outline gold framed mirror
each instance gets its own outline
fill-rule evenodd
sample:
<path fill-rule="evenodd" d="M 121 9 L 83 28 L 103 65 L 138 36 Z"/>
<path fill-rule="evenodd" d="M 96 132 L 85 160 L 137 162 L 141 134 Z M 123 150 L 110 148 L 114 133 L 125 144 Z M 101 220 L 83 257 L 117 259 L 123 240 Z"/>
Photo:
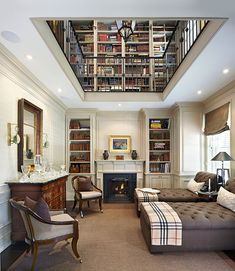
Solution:
<path fill-rule="evenodd" d="M 19 135 L 21 139 L 18 145 L 18 171 L 21 171 L 21 166 L 29 164 L 29 165 L 33 164 L 34 155 L 38 154 L 42 154 L 42 124 L 43 110 L 25 99 L 20 99 L 18 102 L 18 121 Z"/>

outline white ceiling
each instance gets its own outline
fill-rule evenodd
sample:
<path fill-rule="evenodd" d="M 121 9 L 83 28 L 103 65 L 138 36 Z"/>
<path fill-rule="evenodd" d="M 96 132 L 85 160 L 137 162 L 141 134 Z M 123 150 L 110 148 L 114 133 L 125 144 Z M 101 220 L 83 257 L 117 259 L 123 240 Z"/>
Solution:
<path fill-rule="evenodd" d="M 30 71 L 34 74 L 36 78 L 46 86 L 49 91 L 60 99 L 67 108 L 95 108 L 103 110 L 138 110 L 142 108 L 159 108 L 171 106 L 176 102 L 193 101 L 202 101 L 235 79 L 235 0 L 206 0 L 202 1 L 196 0 L 140 0 L 121 0 L 117 1 L 103 0 L 84 1 L 64 0 L 24 0 L 18 1 L 8 0 L 6 1 L 1 1 L 0 18 L 0 34 L 4 31 L 10 31 L 15 33 L 19 38 L 21 42 L 10 42 L 0 35 L 0 42 Z M 55 19 L 68 18 L 78 19 L 85 18 L 109 18 L 107 17 L 122 18 L 132 17 L 137 18 L 227 18 L 228 19 L 187 71 L 164 101 L 157 102 L 153 101 L 138 102 L 124 101 L 123 97 L 114 102 L 86 102 L 82 101 L 73 86 L 48 48 L 33 24 L 31 19 L 38 18 L 57 18 Z M 224 68 L 229 68 L 230 72 L 225 75 L 221 73 Z M 27 54 L 33 55 L 33 59 L 30 62 L 26 57 Z M 202 89 L 202 94 L 198 96 L 197 91 Z M 62 89 L 61 93 L 56 92 L 58 88 Z M 122 106 L 117 105 L 121 102 Z"/>

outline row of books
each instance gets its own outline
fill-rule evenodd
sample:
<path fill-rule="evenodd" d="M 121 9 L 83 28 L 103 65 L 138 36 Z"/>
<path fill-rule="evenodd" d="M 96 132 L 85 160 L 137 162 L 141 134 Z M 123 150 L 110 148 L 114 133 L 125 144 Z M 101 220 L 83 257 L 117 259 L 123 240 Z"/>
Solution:
<path fill-rule="evenodd" d="M 150 166 L 149 171 L 153 173 L 170 173 L 170 164 L 168 163 L 150 163 Z"/>
<path fill-rule="evenodd" d="M 127 43 L 126 48 L 126 52 L 148 52 L 149 50 L 149 45 L 142 44 L 136 45 L 137 44 L 132 44 L 128 45 Z"/>
<path fill-rule="evenodd" d="M 170 139 L 170 133 L 169 131 L 163 132 L 157 131 L 157 130 L 155 131 L 151 130 L 150 133 L 150 139 L 155 139 L 159 140 L 164 139 Z"/>
<path fill-rule="evenodd" d="M 98 52 L 121 52 L 121 45 L 107 44 L 99 44 L 98 47 Z"/>
<path fill-rule="evenodd" d="M 169 129 L 169 119 L 150 119 L 149 124 L 149 128 L 152 129 Z"/>
<path fill-rule="evenodd" d="M 90 143 L 71 143 L 70 146 L 70 150 L 73 151 L 77 151 L 75 150 L 79 151 L 86 150 L 90 150 Z"/>
<path fill-rule="evenodd" d="M 167 153 L 163 153 L 159 155 L 151 153 L 150 154 L 150 161 L 170 161 L 170 154 L 168 151 Z"/>
<path fill-rule="evenodd" d="M 90 164 L 72 164 L 70 167 L 69 172 L 72 173 L 89 173 L 90 171 Z"/>
<path fill-rule="evenodd" d="M 87 161 L 89 162 L 90 160 L 90 153 L 81 153 L 77 155 L 71 155 L 70 157 L 70 161 L 72 162 Z"/>
<path fill-rule="evenodd" d="M 70 134 L 70 140 L 89 140 L 90 138 L 90 133 L 86 131 L 72 131 Z"/>
<path fill-rule="evenodd" d="M 121 42 L 121 37 L 118 33 L 116 34 L 109 34 L 102 33 L 98 34 L 98 41 L 105 41 L 103 42 L 110 41 L 117 41 Z"/>
<path fill-rule="evenodd" d="M 169 150 L 170 148 L 170 141 L 164 142 L 154 142 L 150 141 L 150 150 Z"/>

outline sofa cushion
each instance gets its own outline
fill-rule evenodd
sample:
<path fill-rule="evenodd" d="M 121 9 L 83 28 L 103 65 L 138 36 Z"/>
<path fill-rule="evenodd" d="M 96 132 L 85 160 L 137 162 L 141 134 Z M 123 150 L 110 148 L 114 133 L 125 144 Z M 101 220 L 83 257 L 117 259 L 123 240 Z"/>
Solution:
<path fill-rule="evenodd" d="M 235 211 L 235 194 L 231 192 L 228 191 L 222 187 L 220 187 L 220 189 L 218 193 L 217 199 L 217 203 L 223 206 L 224 207 L 229 209 L 233 211 L 234 213 Z"/>
<path fill-rule="evenodd" d="M 197 182 L 193 179 L 192 179 L 188 182 L 187 187 L 187 189 L 194 193 L 198 191 L 204 186 L 205 182 Z"/>

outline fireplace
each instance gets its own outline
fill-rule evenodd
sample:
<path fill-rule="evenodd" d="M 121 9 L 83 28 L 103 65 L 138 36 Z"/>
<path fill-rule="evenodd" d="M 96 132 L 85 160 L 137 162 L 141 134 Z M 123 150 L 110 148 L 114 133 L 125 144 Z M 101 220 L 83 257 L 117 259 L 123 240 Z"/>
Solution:
<path fill-rule="evenodd" d="M 104 177 L 103 175 L 104 180 L 103 184 L 104 184 L 103 190 L 104 192 L 104 202 L 133 202 L 134 198 L 133 199 L 134 194 L 134 190 L 136 187 L 136 178 L 137 174 L 135 173 L 104 173 Z"/>

